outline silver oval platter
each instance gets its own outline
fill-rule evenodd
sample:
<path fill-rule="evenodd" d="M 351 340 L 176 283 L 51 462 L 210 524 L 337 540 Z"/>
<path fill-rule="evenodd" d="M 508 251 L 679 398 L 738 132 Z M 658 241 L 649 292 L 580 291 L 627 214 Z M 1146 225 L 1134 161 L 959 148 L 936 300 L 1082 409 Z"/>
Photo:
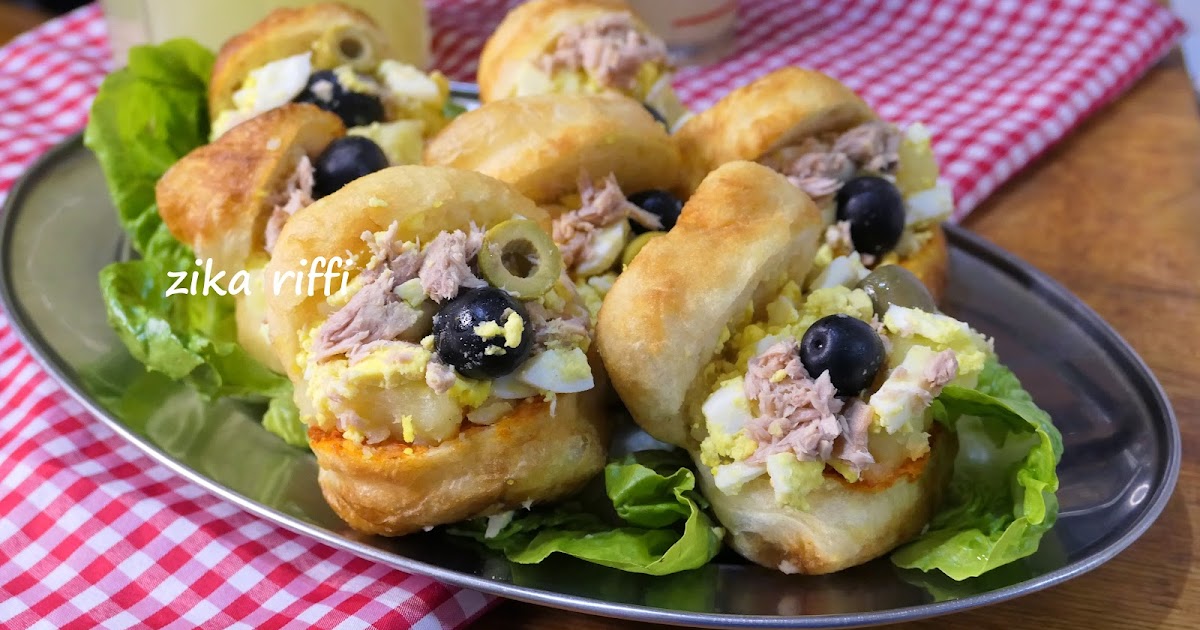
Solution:
<path fill-rule="evenodd" d="M 109 328 L 96 279 L 101 266 L 125 256 L 122 236 L 98 165 L 76 135 L 47 154 L 25 176 L 9 197 L 0 229 L 0 291 L 7 316 L 36 357 L 97 419 L 180 475 L 260 517 L 349 552 L 407 571 L 505 597 L 606 616 L 703 627 L 814 628 L 858 626 L 923 618 L 1002 601 L 1057 584 L 1095 568 L 1131 544 L 1157 518 L 1174 488 L 1180 464 L 1180 435 L 1169 403 L 1150 371 L 1122 339 L 1090 309 L 1049 278 L 983 240 L 959 228 L 947 227 L 952 252 L 945 310 L 995 337 L 998 353 L 1028 387 L 1038 404 L 1051 413 L 1065 438 L 1065 454 L 1059 467 L 1061 515 L 1035 555 L 976 579 L 961 582 L 896 568 L 885 559 L 827 577 L 790 576 L 752 566 L 725 552 L 703 569 L 659 578 L 624 573 L 556 557 L 538 566 L 515 565 L 435 532 L 392 540 L 355 535 L 324 503 L 316 483 L 316 463 L 311 454 L 286 445 L 257 424 L 262 410 L 229 401 L 208 405 L 190 391 L 144 371 Z"/>

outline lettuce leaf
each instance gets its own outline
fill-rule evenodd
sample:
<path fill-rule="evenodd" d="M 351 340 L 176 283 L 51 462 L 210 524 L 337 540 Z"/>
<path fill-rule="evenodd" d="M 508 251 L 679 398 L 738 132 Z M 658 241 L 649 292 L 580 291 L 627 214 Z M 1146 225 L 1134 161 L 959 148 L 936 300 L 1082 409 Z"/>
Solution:
<path fill-rule="evenodd" d="M 308 448 L 307 425 L 301 421 L 298 410 L 290 394 L 292 389 L 288 387 L 288 395 L 280 395 L 272 398 L 262 421 L 264 427 L 270 432 L 278 436 L 290 445 L 303 448 Z"/>
<path fill-rule="evenodd" d="M 512 520 L 492 536 L 487 536 L 487 519 L 478 519 L 451 529 L 450 533 L 473 538 L 518 564 L 535 564 L 557 552 L 624 571 L 653 575 L 664 575 L 701 567 L 716 555 L 721 545 L 721 532 L 703 510 L 708 505 L 695 489 L 695 478 L 681 454 L 665 451 L 643 451 L 607 464 L 604 473 L 605 491 L 611 505 L 584 506 L 578 503 L 546 510 L 515 514 Z"/>
<path fill-rule="evenodd" d="M 976 389 L 947 386 L 933 405 L 934 417 L 957 434 L 959 446 L 948 497 L 940 512 L 934 516 L 925 535 L 896 551 L 891 558 L 897 566 L 925 571 L 938 570 L 956 581 L 972 578 L 1035 553 L 1044 533 L 1052 527 L 1058 515 L 1056 466 L 1062 455 L 1062 437 L 1046 413 L 1037 407 L 1012 372 L 991 358 L 981 375 Z"/>
<path fill-rule="evenodd" d="M 234 298 L 216 295 L 165 295 L 172 282 L 168 272 L 195 270 L 193 252 L 168 232 L 155 205 L 155 183 L 172 164 L 208 140 L 207 86 L 214 61 L 213 54 L 191 40 L 174 40 L 155 46 L 141 46 L 131 49 L 128 66 L 109 75 L 102 83 L 91 110 L 83 141 L 99 161 L 121 224 L 141 259 L 111 264 L 100 271 L 99 280 L 109 322 L 133 357 L 149 370 L 190 385 L 209 400 L 224 397 L 270 400 L 263 426 L 290 444 L 306 447 L 305 433 L 291 400 L 291 382 L 251 358 L 237 341 Z"/>
<path fill-rule="evenodd" d="M 128 66 L 105 77 L 93 102 L 83 142 L 95 155 L 103 171 L 120 223 L 129 236 L 134 249 L 147 258 L 190 262 L 190 252 L 168 233 L 155 207 L 154 185 L 165 171 L 188 152 L 207 142 L 209 130 L 207 106 L 207 86 L 214 61 L 214 54 L 191 40 L 177 39 L 154 46 L 137 46 L 130 50 Z"/>
<path fill-rule="evenodd" d="M 173 379 L 186 381 L 206 397 L 290 397 L 291 389 L 289 381 L 251 358 L 237 341 L 233 300 L 227 296 L 178 295 L 164 296 L 169 283 L 165 270 L 156 261 L 144 259 L 110 264 L 100 271 L 100 287 L 107 306 L 109 323 L 132 354 L 150 370 L 160 372 Z"/>

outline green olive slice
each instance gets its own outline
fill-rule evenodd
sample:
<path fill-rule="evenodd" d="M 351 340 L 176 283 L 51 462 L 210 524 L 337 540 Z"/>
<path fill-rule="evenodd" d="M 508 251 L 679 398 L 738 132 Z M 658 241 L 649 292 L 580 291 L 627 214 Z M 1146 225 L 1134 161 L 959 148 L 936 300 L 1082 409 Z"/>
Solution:
<path fill-rule="evenodd" d="M 379 63 L 377 47 L 372 36 L 360 27 L 352 25 L 344 25 L 326 30 L 313 46 L 314 52 L 313 63 L 316 68 L 328 69 L 349 64 L 354 70 L 362 72 L 371 72 Z"/>
<path fill-rule="evenodd" d="M 563 271 L 563 263 L 560 250 L 547 233 L 533 221 L 525 219 L 512 219 L 494 226 L 485 233 L 478 259 L 479 272 L 491 284 L 510 293 L 520 299 L 529 300 L 542 296 L 554 286 Z"/>
<path fill-rule="evenodd" d="M 622 265 L 628 266 L 645 245 L 655 238 L 667 234 L 663 231 L 649 231 L 641 234 L 634 238 L 624 249 L 622 255 Z"/>
<path fill-rule="evenodd" d="M 889 264 L 878 267 L 859 283 L 857 287 L 867 292 L 871 299 L 875 313 L 881 317 L 891 305 L 913 308 L 928 312 L 936 312 L 936 305 L 932 296 L 923 283 L 909 270 L 899 265 Z"/>

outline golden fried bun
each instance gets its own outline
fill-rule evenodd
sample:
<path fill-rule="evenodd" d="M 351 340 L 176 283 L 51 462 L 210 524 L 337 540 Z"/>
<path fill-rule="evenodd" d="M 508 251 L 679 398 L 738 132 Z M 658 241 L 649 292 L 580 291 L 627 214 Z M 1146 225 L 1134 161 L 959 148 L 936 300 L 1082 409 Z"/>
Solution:
<path fill-rule="evenodd" d="M 329 503 L 355 530 L 397 536 L 430 526 L 515 509 L 527 501 L 550 501 L 575 491 L 604 466 L 608 429 L 596 388 L 577 394 L 558 394 L 553 408 L 539 396 L 513 401 L 514 407 L 489 426 L 464 425 L 460 433 L 436 444 L 416 445 L 390 438 L 371 446 L 361 446 L 336 432 L 310 428 L 310 440 L 322 471 L 318 480 Z M 472 224 L 485 229 L 520 215 L 550 229 L 550 217 L 531 201 L 500 181 L 474 172 L 440 167 L 396 166 L 364 176 L 296 213 L 285 225 L 266 269 L 267 278 L 298 269 L 317 256 L 357 256 L 362 262 L 372 257 L 361 235 L 384 231 L 396 223 L 396 240 L 428 242 L 444 230 L 469 230 Z M 268 293 L 268 321 L 272 344 L 296 388 L 296 401 L 304 418 L 315 413 L 306 392 L 301 336 L 323 323 L 330 313 L 324 295 L 286 291 Z M 357 414 L 374 421 L 401 424 L 403 416 L 421 426 L 425 412 L 457 404 L 448 392 L 439 394 L 422 382 L 400 379 L 395 383 L 360 388 L 350 401 Z"/>
<path fill-rule="evenodd" d="M 361 261 L 370 260 L 371 254 L 362 238 L 362 233 L 386 231 L 393 221 L 400 223 L 397 239 L 429 242 L 444 230 L 468 230 L 472 223 L 484 229 L 517 216 L 537 222 L 548 232 L 552 221 L 547 213 L 508 185 L 479 173 L 451 168 L 408 165 L 392 167 L 364 176 L 297 212 L 284 226 L 266 270 L 267 277 L 301 269 L 300 259 L 310 261 L 317 256 L 358 256 Z M 272 331 L 272 344 L 277 354 L 289 365 L 289 375 L 300 376 L 293 360 L 300 352 L 300 341 L 294 331 L 308 330 L 327 316 L 324 295 L 299 295 L 287 290 L 268 294 L 268 321 Z"/>
<path fill-rule="evenodd" d="M 165 225 L 176 238 L 191 247 L 199 259 L 212 259 L 214 273 L 225 272 L 225 283 L 242 269 L 256 275 L 265 257 L 264 238 L 266 225 L 281 192 L 303 155 L 313 161 L 332 142 L 345 134 L 344 124 L 336 115 L 307 104 L 291 104 L 270 111 L 235 127 L 213 142 L 195 149 L 170 168 L 156 184 L 156 201 Z M 253 358 L 276 371 L 283 372 L 282 366 L 271 349 L 264 329 L 265 305 L 261 293 L 255 286 L 249 295 L 240 292 L 235 296 L 238 340 Z"/>
<path fill-rule="evenodd" d="M 614 174 L 623 191 L 635 192 L 652 188 L 674 188 L 679 180 L 682 159 L 667 133 L 639 102 L 618 95 L 569 95 L 550 94 L 519 97 L 492 102 L 457 117 L 425 147 L 425 164 L 473 170 L 502 180 L 539 204 L 557 203 L 563 196 L 577 192 L 577 181 L 581 170 L 596 178 Z"/>
<path fill-rule="evenodd" d="M 597 327 L 597 345 L 612 383 L 637 423 L 653 437 L 675 445 L 694 448 L 700 439 L 692 436 L 692 422 L 711 386 L 702 375 L 723 343 L 723 332 L 746 314 L 748 308 L 762 306 L 790 279 L 802 283 L 812 264 L 822 227 L 821 214 L 811 199 L 781 175 L 764 166 L 749 162 L 730 162 L 710 173 L 687 202 L 674 229 L 648 243 L 618 278 L 601 306 Z"/>
<path fill-rule="evenodd" d="M 672 125 L 688 112 L 670 85 L 671 68 L 662 42 L 623 0 L 531 0 L 512 9 L 497 27 L 483 48 L 477 75 L 481 101 L 486 103 L 516 96 L 545 93 L 618 92 L 653 106 Z M 564 70 L 565 74 L 548 73 L 538 65 L 544 55 L 555 51 L 561 37 L 606 17 L 616 19 L 643 36 L 640 44 L 661 47 L 661 54 L 642 57 L 642 65 L 632 69 L 632 85 L 623 85 L 623 79 L 616 84 L 585 71 L 578 76 L 574 70 Z M 624 67 L 619 60 L 611 67 Z"/>
<path fill-rule="evenodd" d="M 697 460 L 699 485 L 718 519 L 728 532 L 726 542 L 744 557 L 763 566 L 787 573 L 826 574 L 861 564 L 885 554 L 918 535 L 935 512 L 951 471 L 957 443 L 943 432 L 933 431 L 930 452 L 918 460 L 908 460 L 884 478 L 871 483 L 862 482 L 850 483 L 830 469 L 826 470 L 823 485 L 805 496 L 809 509 L 800 510 L 778 504 L 769 479 L 764 476 L 745 484 L 737 494 L 726 494 L 715 486 L 711 469 Z"/>
<path fill-rule="evenodd" d="M 210 117 L 233 106 L 232 97 L 250 72 L 270 62 L 309 51 L 313 52 L 313 68 L 328 69 L 348 63 L 360 69 L 370 69 L 381 60 L 391 57 L 391 48 L 385 33 L 363 12 L 336 2 L 325 2 L 298 8 L 281 8 L 273 11 L 249 29 L 226 42 L 218 52 L 209 85 L 208 100 Z"/>
<path fill-rule="evenodd" d="M 345 127 L 337 116 L 309 104 L 288 104 L 238 125 L 213 142 L 193 150 L 173 165 L 157 182 L 155 190 L 159 212 L 173 236 L 193 248 L 199 258 L 213 258 L 214 270 L 224 271 L 230 276 L 245 267 L 252 256 L 264 251 L 264 231 L 277 196 L 303 155 L 313 160 L 332 142 L 345 134 Z"/>
<path fill-rule="evenodd" d="M 514 96 L 518 91 L 517 82 L 524 66 L 531 63 L 542 54 L 551 49 L 560 35 L 569 28 L 615 12 L 635 15 L 625 0 L 531 0 L 520 5 L 510 11 L 492 33 L 482 50 L 477 76 L 481 101 L 485 103 Z M 635 17 L 635 21 L 648 32 L 649 28 Z"/>
<path fill-rule="evenodd" d="M 550 416 L 548 403 L 539 400 L 523 403 L 494 425 L 468 427 L 454 439 L 432 447 L 415 445 L 408 454 L 404 443 L 392 442 L 372 448 L 370 458 L 363 457 L 362 448 L 336 435 L 315 428 L 309 429 L 309 440 L 320 467 L 318 481 L 329 504 L 354 530 L 383 535 L 405 535 L 432 524 L 449 523 L 510 510 L 532 501 L 539 503 L 565 498 L 577 492 L 605 465 L 608 428 L 599 419 L 594 395 L 559 396 L 555 417 Z"/>
<path fill-rule="evenodd" d="M 867 104 L 849 88 L 835 79 L 818 71 L 786 66 L 732 91 L 709 109 L 686 120 L 672 136 L 684 159 L 684 188 L 694 188 L 706 174 L 720 165 L 733 160 L 756 161 L 774 150 L 822 133 L 844 131 L 878 117 Z M 924 282 L 939 303 L 945 287 L 948 263 L 948 251 L 943 231 L 938 227 L 933 229 L 933 236 L 915 253 L 901 259 L 900 263 Z"/>
<path fill-rule="evenodd" d="M 695 187 L 707 174 L 722 164 L 736 160 L 756 161 L 775 149 L 824 132 L 846 130 L 877 117 L 857 94 L 835 79 L 818 71 L 786 66 L 732 91 L 710 108 L 687 119 L 673 135 L 685 160 L 686 177 L 691 187 Z"/>

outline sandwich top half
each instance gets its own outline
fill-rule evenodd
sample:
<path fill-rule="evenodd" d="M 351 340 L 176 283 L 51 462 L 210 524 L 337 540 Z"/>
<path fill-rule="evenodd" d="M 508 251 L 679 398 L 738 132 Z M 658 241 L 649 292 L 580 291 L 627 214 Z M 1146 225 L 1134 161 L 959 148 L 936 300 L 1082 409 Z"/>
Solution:
<path fill-rule="evenodd" d="M 613 384 L 639 425 L 658 439 L 689 449 L 700 463 L 708 496 L 740 553 L 769 566 L 819 574 L 863 562 L 916 535 L 928 519 L 944 477 L 947 441 L 938 442 L 932 422 L 932 402 L 947 384 L 971 387 L 994 353 L 991 341 L 960 321 L 938 312 L 930 293 L 913 275 L 897 265 L 880 265 L 860 288 L 812 285 L 824 227 L 818 206 L 783 176 L 760 164 L 735 160 L 708 174 L 688 201 L 674 230 L 647 245 L 616 281 L 599 312 L 598 347 Z M 853 513 L 865 517 L 858 522 L 839 525 Z"/>
<path fill-rule="evenodd" d="M 567 94 L 615 93 L 627 96 L 652 108 L 671 127 L 687 112 L 670 85 L 673 72 L 664 42 L 645 25 L 624 0 L 531 0 L 510 11 L 488 40 L 482 53 L 477 77 L 482 101 L 487 102 L 518 96 L 550 93 Z"/>
<path fill-rule="evenodd" d="M 939 224 L 949 218 L 954 208 L 950 186 L 941 180 L 928 129 L 919 123 L 902 126 L 880 119 L 857 94 L 833 78 L 813 70 L 789 67 L 772 72 L 731 92 L 710 108 L 686 120 L 674 136 L 685 161 L 687 186 L 694 188 L 707 173 L 732 160 L 756 161 L 778 172 L 816 201 L 827 229 L 815 265 L 827 271 L 819 284 L 852 286 L 882 263 L 899 263 L 914 272 L 938 298 L 946 280 L 947 250 Z"/>
<path fill-rule="evenodd" d="M 393 164 L 419 163 L 422 141 L 445 125 L 450 84 L 439 72 L 427 74 L 415 67 L 390 58 L 392 47 L 383 31 L 366 14 L 338 3 L 319 3 L 300 8 L 276 10 L 248 30 L 228 41 L 219 51 L 209 87 L 208 99 L 213 138 L 218 138 L 238 124 L 289 102 L 312 103 L 339 116 L 351 134 L 374 139 Z"/>
<path fill-rule="evenodd" d="M 426 146 L 425 164 L 471 169 L 505 181 L 535 202 L 552 217 L 552 237 L 563 254 L 564 266 L 594 316 L 617 274 L 647 241 L 671 230 L 683 205 L 675 193 L 681 184 L 682 159 L 664 126 L 638 102 L 620 95 L 543 94 L 492 101 L 455 119 Z"/>

